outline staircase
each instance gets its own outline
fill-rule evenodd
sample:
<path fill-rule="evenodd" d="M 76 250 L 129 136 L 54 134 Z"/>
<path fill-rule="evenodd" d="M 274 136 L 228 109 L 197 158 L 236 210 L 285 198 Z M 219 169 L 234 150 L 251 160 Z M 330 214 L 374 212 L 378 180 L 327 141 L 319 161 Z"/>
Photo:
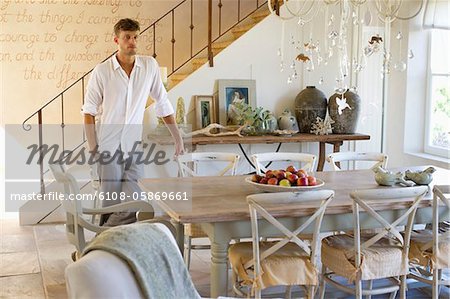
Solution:
<path fill-rule="evenodd" d="M 245 33 L 253 28 L 257 24 L 270 14 L 266 4 L 256 11 L 249 15 L 249 17 L 237 25 L 233 27 L 226 33 L 213 42 L 211 46 L 213 56 L 217 55 Z M 168 77 L 169 81 L 168 90 L 174 87 L 181 82 L 198 69 L 209 62 L 207 55 L 207 53 L 201 53 L 204 55 L 200 55 L 191 59 L 186 66 L 175 72 Z"/>
<path fill-rule="evenodd" d="M 258 4 L 262 0 L 255 0 L 257 8 L 252 12 L 240 20 L 226 31 L 219 34 L 217 38 L 213 40 L 210 46 L 211 54 L 209 57 L 212 59 L 236 40 L 252 28 L 270 14 L 266 2 Z M 20 225 L 29 225 L 48 222 L 65 221 L 65 217 L 61 207 L 59 201 L 29 201 L 22 206 L 19 211 L 20 221 Z M 204 65 L 213 62 L 208 59 L 208 44 L 202 50 L 195 54 L 179 67 L 168 74 L 168 84 L 167 89 L 170 90 Z M 46 107 L 55 104 L 61 106 L 61 114 L 64 115 L 64 105 L 60 104 L 64 102 L 64 94 L 68 91 L 81 86 L 82 94 L 82 104 L 84 101 L 84 95 L 86 82 L 85 78 L 93 70 L 89 70 L 84 76 L 77 80 L 59 94 L 49 101 L 24 121 L 22 125 L 25 131 L 30 131 L 32 126 L 27 123 L 34 117 L 37 117 L 39 140 L 39 145 L 44 144 L 43 135 L 42 117 Z M 42 194 L 57 190 L 58 186 L 53 182 L 49 184 L 45 184 L 45 179 L 52 178 L 46 166 L 41 165 L 40 171 L 41 191 Z M 89 182 L 89 167 L 86 165 L 76 170 L 80 173 L 78 179 L 81 183 L 82 191 L 88 193 L 92 191 Z M 187 1 L 184 0 L 173 9 L 142 31 L 142 33 L 151 28 L 160 20 L 175 10 L 178 6 Z M 75 149 L 70 149 L 73 151 L 78 150 L 84 146 L 85 139 L 83 138 Z M 62 139 L 61 143 L 64 151 L 64 134 L 62 134 Z M 64 133 L 64 119 L 61 123 L 61 128 Z M 108 57 L 105 60 L 115 54 L 114 52 Z M 157 53 L 152 53 L 155 58 Z"/>

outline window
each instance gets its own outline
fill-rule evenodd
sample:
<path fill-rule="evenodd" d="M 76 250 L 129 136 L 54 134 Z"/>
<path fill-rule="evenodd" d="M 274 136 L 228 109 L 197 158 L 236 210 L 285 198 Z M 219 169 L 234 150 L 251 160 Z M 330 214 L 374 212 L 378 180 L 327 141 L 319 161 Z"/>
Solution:
<path fill-rule="evenodd" d="M 424 148 L 426 153 L 450 158 L 450 66 L 449 57 L 450 49 L 449 45 L 450 35 L 450 30 L 431 30 L 430 46 L 429 50 L 428 79 L 428 89 L 426 113 L 426 120 L 425 143 Z"/>

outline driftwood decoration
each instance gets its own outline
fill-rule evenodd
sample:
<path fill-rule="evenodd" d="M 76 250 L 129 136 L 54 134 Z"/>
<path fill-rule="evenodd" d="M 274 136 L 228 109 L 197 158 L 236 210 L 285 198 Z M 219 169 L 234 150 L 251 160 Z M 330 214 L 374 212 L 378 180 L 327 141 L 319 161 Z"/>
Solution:
<path fill-rule="evenodd" d="M 213 123 L 202 129 L 194 131 L 189 133 L 184 133 L 186 132 L 182 131 L 181 132 L 182 137 L 192 137 L 196 135 L 215 136 L 227 136 L 236 135 L 240 137 L 243 137 L 240 132 L 248 125 L 243 125 L 239 127 L 236 130 L 236 127 L 228 127 L 215 123 Z M 220 129 L 227 130 L 227 132 L 222 132 L 214 133 L 211 131 L 216 129 Z"/>

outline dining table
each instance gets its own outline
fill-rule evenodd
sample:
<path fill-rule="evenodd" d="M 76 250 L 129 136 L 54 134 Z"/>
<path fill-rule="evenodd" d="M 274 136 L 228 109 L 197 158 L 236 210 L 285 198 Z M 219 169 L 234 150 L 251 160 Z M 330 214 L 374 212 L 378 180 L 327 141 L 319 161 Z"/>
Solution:
<path fill-rule="evenodd" d="M 211 297 L 226 296 L 228 287 L 228 247 L 232 239 L 251 238 L 251 229 L 249 209 L 246 200 L 247 195 L 265 192 L 245 181 L 248 176 L 237 176 L 174 178 L 144 178 L 138 181 L 142 189 L 149 194 L 149 200 L 169 215 L 173 223 L 177 224 L 178 230 L 177 240 L 181 249 L 184 239 L 182 226 L 191 223 L 198 223 L 206 233 L 211 243 L 211 262 L 210 266 L 211 284 Z M 335 191 L 335 196 L 326 209 L 320 232 L 353 231 L 352 202 L 349 193 L 357 189 L 390 188 L 407 188 L 400 185 L 392 186 L 379 186 L 374 179 L 374 171 L 368 170 L 329 171 L 309 173 L 325 183 L 317 188 L 307 189 L 298 192 L 314 192 L 314 190 L 329 189 Z M 432 215 L 431 202 L 433 185 L 450 185 L 450 170 L 436 167 L 432 181 L 429 185 L 429 191 L 420 205 L 415 216 L 415 223 L 431 223 Z M 296 229 L 311 213 L 310 209 L 285 206 L 274 211 L 273 215 L 284 225 L 290 229 Z M 372 207 L 388 221 L 392 222 L 400 216 L 407 208 L 411 200 L 383 202 Z M 361 228 L 366 229 L 378 228 L 380 224 L 374 219 L 366 214 L 361 214 Z M 262 220 L 259 229 L 261 236 L 276 236 L 280 232 Z M 427 169 L 428 165 L 390 169 L 394 172 L 408 170 L 415 171 Z M 444 211 L 441 215 L 442 219 L 450 220 L 448 213 Z M 313 230 L 311 226 L 309 233 Z"/>

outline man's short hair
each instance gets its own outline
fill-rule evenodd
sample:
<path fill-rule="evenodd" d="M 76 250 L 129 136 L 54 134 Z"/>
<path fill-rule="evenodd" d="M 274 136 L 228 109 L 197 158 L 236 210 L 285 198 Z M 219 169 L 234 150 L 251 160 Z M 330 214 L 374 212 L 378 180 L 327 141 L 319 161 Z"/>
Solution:
<path fill-rule="evenodd" d="M 122 19 L 117 22 L 114 27 L 114 32 L 116 36 L 119 36 L 121 30 L 122 31 L 140 31 L 140 26 L 139 22 L 132 19 L 126 18 L 124 19 Z"/>

